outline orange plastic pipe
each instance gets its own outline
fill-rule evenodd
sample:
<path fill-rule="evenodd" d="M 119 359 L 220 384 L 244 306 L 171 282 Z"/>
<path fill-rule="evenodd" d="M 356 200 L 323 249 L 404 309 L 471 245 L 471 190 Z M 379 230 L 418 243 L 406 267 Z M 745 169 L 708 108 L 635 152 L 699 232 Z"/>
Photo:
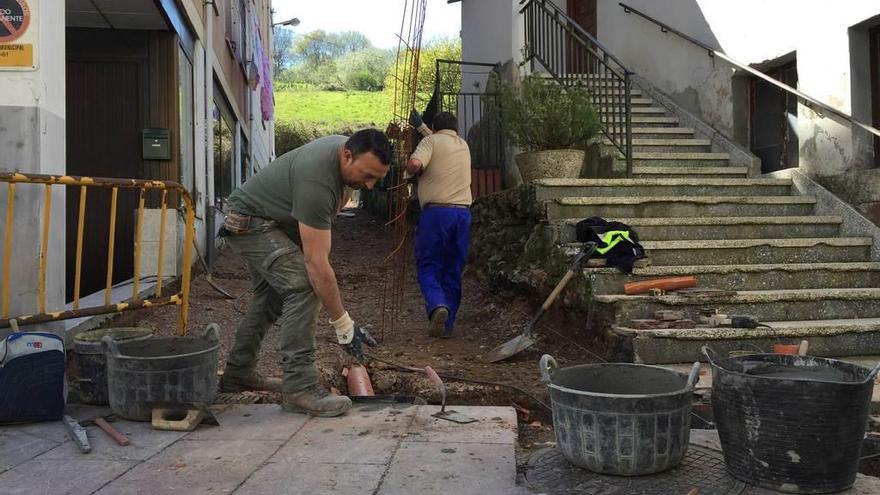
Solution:
<path fill-rule="evenodd" d="M 349 396 L 375 396 L 369 375 L 365 367 L 360 365 L 354 365 L 347 370 L 346 376 Z"/>
<path fill-rule="evenodd" d="M 629 295 L 646 293 L 654 289 L 658 289 L 666 291 L 694 287 L 698 284 L 695 277 L 691 276 L 685 276 L 683 277 L 673 277 L 641 281 L 624 284 L 624 290 L 625 294 Z"/>

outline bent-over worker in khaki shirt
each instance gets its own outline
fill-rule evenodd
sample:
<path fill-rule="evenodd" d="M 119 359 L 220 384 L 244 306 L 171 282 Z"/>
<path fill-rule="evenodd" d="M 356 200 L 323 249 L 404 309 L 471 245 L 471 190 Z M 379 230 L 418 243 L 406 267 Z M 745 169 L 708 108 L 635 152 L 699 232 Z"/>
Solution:
<path fill-rule="evenodd" d="M 419 284 L 425 300 L 426 311 L 429 321 L 428 332 L 431 337 L 450 337 L 461 300 L 461 276 L 467 258 L 471 221 L 470 206 L 472 202 L 471 187 L 471 158 L 468 143 L 457 134 L 457 119 L 453 114 L 446 112 L 437 113 L 433 121 L 433 135 L 422 122 L 418 114 L 414 109 L 410 119 L 411 124 L 427 135 L 419 144 L 407 164 L 408 172 L 418 177 L 418 197 L 422 210 L 415 236 L 415 251 Z"/>

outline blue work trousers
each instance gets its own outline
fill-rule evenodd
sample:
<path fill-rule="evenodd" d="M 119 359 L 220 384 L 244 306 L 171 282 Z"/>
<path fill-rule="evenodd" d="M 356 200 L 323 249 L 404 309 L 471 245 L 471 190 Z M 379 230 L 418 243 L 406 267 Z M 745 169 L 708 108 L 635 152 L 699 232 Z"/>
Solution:
<path fill-rule="evenodd" d="M 449 317 L 446 322 L 446 331 L 452 330 L 461 298 L 461 281 L 463 269 L 466 263 L 470 236 L 471 214 L 469 209 L 449 207 L 433 207 L 422 210 L 415 236 L 415 251 L 418 279 L 425 302 L 426 312 L 429 318 L 434 309 L 442 306 L 449 310 Z"/>

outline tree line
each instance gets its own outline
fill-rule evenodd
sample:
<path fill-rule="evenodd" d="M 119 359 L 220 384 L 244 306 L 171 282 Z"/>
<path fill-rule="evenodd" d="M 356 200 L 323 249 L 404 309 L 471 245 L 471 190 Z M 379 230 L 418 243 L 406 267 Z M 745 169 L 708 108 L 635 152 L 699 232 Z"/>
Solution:
<path fill-rule="evenodd" d="M 395 73 L 399 77 L 406 72 L 403 67 L 394 67 L 398 63 L 396 50 L 375 48 L 363 33 L 352 31 L 333 33 L 318 30 L 305 34 L 296 34 L 290 29 L 281 28 L 274 31 L 274 57 L 275 81 L 279 89 L 294 88 L 300 85 L 323 90 L 345 90 L 378 91 L 394 87 Z M 461 60 L 461 44 L 458 38 L 440 38 L 425 43 L 420 54 L 419 64 L 418 93 L 431 93 L 435 77 L 435 60 L 440 59 Z"/>

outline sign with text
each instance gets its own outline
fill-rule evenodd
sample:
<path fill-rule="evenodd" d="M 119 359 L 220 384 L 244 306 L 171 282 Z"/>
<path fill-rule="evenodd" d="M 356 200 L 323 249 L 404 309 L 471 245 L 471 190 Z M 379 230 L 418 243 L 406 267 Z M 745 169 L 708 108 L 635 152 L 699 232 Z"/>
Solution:
<path fill-rule="evenodd" d="M 33 70 L 37 68 L 37 53 L 38 31 L 36 19 L 36 0 L 0 0 L 0 70 Z"/>

